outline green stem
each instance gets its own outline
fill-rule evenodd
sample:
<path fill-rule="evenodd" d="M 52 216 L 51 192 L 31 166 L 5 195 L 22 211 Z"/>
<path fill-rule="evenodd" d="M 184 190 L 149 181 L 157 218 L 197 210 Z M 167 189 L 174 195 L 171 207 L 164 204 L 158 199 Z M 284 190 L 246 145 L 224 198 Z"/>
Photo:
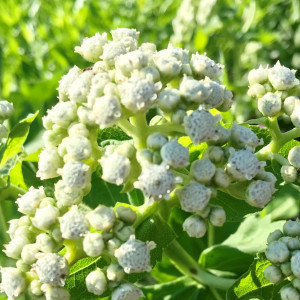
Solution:
<path fill-rule="evenodd" d="M 142 206 L 138 207 L 137 216 L 137 218 L 133 226 L 136 228 L 146 219 L 152 215 L 154 214 L 154 213 L 157 209 L 159 205 L 157 202 L 154 202 L 150 207 L 149 205 L 146 201 Z"/>
<path fill-rule="evenodd" d="M 8 243 L 9 241 L 9 237 L 7 233 L 8 228 L 7 225 L 6 219 L 4 214 L 3 207 L 2 208 L 3 201 L 1 202 L 0 200 L 0 224 L 1 232 L 3 240 L 4 243 Z"/>
<path fill-rule="evenodd" d="M 126 119 L 121 119 L 123 120 L 119 120 L 117 124 L 124 132 L 133 138 L 136 136 L 137 136 L 136 128 Z"/>
<path fill-rule="evenodd" d="M 154 125 L 149 127 L 149 131 L 150 133 L 159 132 L 163 134 L 170 135 L 174 134 L 179 133 L 182 135 L 186 135 L 186 133 L 183 125 L 174 124 L 166 123 L 168 124 Z"/>
<path fill-rule="evenodd" d="M 214 237 L 215 235 L 214 226 L 212 226 L 209 222 L 208 227 L 208 247 L 210 247 L 214 245 Z"/>
<path fill-rule="evenodd" d="M 148 126 L 145 113 L 140 113 L 130 118 L 130 122 L 135 126 L 135 130 L 136 130 L 134 138 L 133 136 L 134 142 L 134 144 L 137 150 L 140 150 L 144 148 L 147 148 L 147 143 L 146 145 L 147 138 L 149 134 L 149 126 Z"/>
<path fill-rule="evenodd" d="M 293 128 L 293 129 L 286 132 L 282 134 L 282 142 L 285 143 L 293 139 L 298 138 L 300 137 L 300 128 Z"/>
<path fill-rule="evenodd" d="M 175 239 L 165 250 L 165 253 L 171 260 L 179 271 L 186 275 L 191 277 L 198 282 L 204 285 L 210 286 L 210 287 L 223 290 L 227 290 L 236 281 L 233 279 L 218 277 L 208 272 L 201 268 L 198 264 Z"/>

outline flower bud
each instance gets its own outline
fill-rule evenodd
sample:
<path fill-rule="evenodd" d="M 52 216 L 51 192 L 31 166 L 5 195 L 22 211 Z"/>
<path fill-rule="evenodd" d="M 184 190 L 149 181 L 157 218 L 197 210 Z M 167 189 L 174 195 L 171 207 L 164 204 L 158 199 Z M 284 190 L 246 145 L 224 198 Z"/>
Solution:
<path fill-rule="evenodd" d="M 112 208 L 101 205 L 99 205 L 99 206 L 89 213 L 87 214 L 87 218 L 92 226 L 97 230 L 105 231 L 109 231 L 114 226 L 115 218 L 115 214 Z"/>
<path fill-rule="evenodd" d="M 268 245 L 268 246 L 266 250 L 266 255 L 267 259 L 271 261 L 272 263 L 276 264 L 285 262 L 289 259 L 290 253 L 285 243 L 284 243 L 280 241 L 275 241 Z"/>
<path fill-rule="evenodd" d="M 121 282 L 124 277 L 125 274 L 123 268 L 121 267 L 117 264 L 110 264 L 108 267 L 106 272 L 108 280 L 112 281 L 116 281 Z"/>
<path fill-rule="evenodd" d="M 96 269 L 95 271 L 90 272 L 87 276 L 85 281 L 86 283 L 87 290 L 91 293 L 95 294 L 96 295 L 102 295 L 106 289 L 107 287 L 107 282 L 106 278 L 104 274 L 100 269 Z"/>
<path fill-rule="evenodd" d="M 275 232 L 270 233 L 267 239 L 267 243 L 270 244 L 274 241 L 276 241 L 280 239 L 283 235 L 283 232 L 282 234 L 281 230 L 278 229 L 274 231 Z"/>
<path fill-rule="evenodd" d="M 100 233 L 89 233 L 87 234 L 86 234 L 83 240 L 83 247 L 84 251 L 88 256 L 93 257 L 95 257 L 100 256 L 105 246 L 102 236 Z"/>
<path fill-rule="evenodd" d="M 160 150 L 168 141 L 168 137 L 158 132 L 157 132 L 148 136 L 147 141 L 147 147 L 153 150 Z"/>
<path fill-rule="evenodd" d="M 212 208 L 209 215 L 209 221 L 213 226 L 222 227 L 226 220 L 226 214 L 225 210 L 221 207 L 212 207 Z"/>
<path fill-rule="evenodd" d="M 89 226 L 88 222 L 83 213 L 81 213 L 76 205 L 74 205 L 71 209 L 60 218 L 59 219 L 61 232 L 63 238 L 68 239 L 75 240 L 79 239 L 84 236 L 84 234 L 88 232 L 89 228 Z"/>
<path fill-rule="evenodd" d="M 278 283 L 283 280 L 283 275 L 281 271 L 277 266 L 271 265 L 264 270 L 264 275 L 267 280 L 274 284 Z"/>
<path fill-rule="evenodd" d="M 180 201 L 181 206 L 184 211 L 191 212 L 195 212 L 200 211 L 204 209 L 208 203 L 210 199 L 211 193 L 210 189 L 201 184 L 194 182 L 192 182 L 184 187 L 176 190 L 176 193 Z"/>
<path fill-rule="evenodd" d="M 200 238 L 204 236 L 207 230 L 207 227 L 205 221 L 201 218 L 196 215 L 192 215 L 185 220 L 183 224 L 183 230 L 187 232 L 187 234 L 191 237 Z"/>
<path fill-rule="evenodd" d="M 289 152 L 288 156 L 288 160 L 291 164 L 292 165 L 297 169 L 300 169 L 300 146 L 296 146 L 292 148 Z"/>
<path fill-rule="evenodd" d="M 189 149 L 179 144 L 175 139 L 171 141 L 164 144 L 160 151 L 161 156 L 164 164 L 174 168 L 182 168 L 186 167 L 189 163 Z"/>
<path fill-rule="evenodd" d="M 300 235 L 300 222 L 299 220 L 295 221 L 289 220 L 288 221 L 287 220 L 283 226 L 283 230 L 284 234 L 293 237 L 299 237 Z"/>
<path fill-rule="evenodd" d="M 299 82 L 295 77 L 295 73 L 296 71 L 288 69 L 288 68 L 281 65 L 279 61 L 273 66 L 273 67 L 268 70 L 268 78 L 274 89 L 279 90 L 287 90 L 292 88 L 298 84 L 299 84 Z"/>
<path fill-rule="evenodd" d="M 280 291 L 281 300 L 288 300 L 292 299 L 295 300 L 299 300 L 300 298 L 299 292 L 294 287 L 287 285 L 288 286 L 284 286 Z"/>
<path fill-rule="evenodd" d="M 268 79 L 268 70 L 261 66 L 257 69 L 253 69 L 249 72 L 248 77 L 248 79 L 250 86 L 256 83 L 263 83 L 267 81 Z"/>
<path fill-rule="evenodd" d="M 197 160 L 192 163 L 190 172 L 195 179 L 196 180 L 200 183 L 205 184 L 209 183 L 213 177 L 216 171 L 216 167 L 215 166 L 209 159 L 203 158 L 201 160 Z"/>
<path fill-rule="evenodd" d="M 276 115 L 280 112 L 281 108 L 281 98 L 277 95 L 273 93 L 269 92 L 262 97 L 258 99 L 258 110 L 264 115 L 270 117 L 272 117 Z"/>
<path fill-rule="evenodd" d="M 79 46 L 75 47 L 75 52 L 79 53 L 84 59 L 88 61 L 93 63 L 98 61 L 103 52 L 103 46 L 108 42 L 106 32 L 101 35 L 97 32 L 95 35 L 89 38 L 84 38 L 84 39 L 80 47 Z"/>
<path fill-rule="evenodd" d="M 214 178 L 213 178 L 216 185 L 222 188 L 227 188 L 230 184 L 230 179 L 226 172 L 222 169 L 221 168 L 217 168 L 215 173 Z"/>
<path fill-rule="evenodd" d="M 111 300 L 122 300 L 127 299 L 134 300 L 138 300 L 142 297 L 144 297 L 144 295 L 142 291 L 138 288 L 132 284 L 129 284 L 126 283 L 122 284 L 117 288 L 113 291 Z"/>
<path fill-rule="evenodd" d="M 297 169 L 295 167 L 286 165 L 283 165 L 281 168 L 280 173 L 281 171 L 281 175 L 284 181 L 288 183 L 292 183 L 296 181 L 297 177 Z"/>
<path fill-rule="evenodd" d="M 25 290 L 27 285 L 25 277 L 18 269 L 9 267 L 5 267 L 7 268 L 1 268 L 0 270 L 2 277 L 2 282 L 0 286 L 2 292 L 3 290 L 9 299 L 14 299 L 20 296 Z"/>

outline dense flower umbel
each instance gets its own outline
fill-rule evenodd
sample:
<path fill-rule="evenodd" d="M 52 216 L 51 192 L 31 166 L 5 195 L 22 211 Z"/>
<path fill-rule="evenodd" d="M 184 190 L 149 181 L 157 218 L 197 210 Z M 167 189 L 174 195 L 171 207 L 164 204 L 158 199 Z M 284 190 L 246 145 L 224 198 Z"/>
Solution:
<path fill-rule="evenodd" d="M 11 280 L 2 279 L 2 288 L 11 299 L 18 296 L 28 287 L 29 294 L 48 299 L 70 299 L 70 294 L 64 286 L 71 265 L 83 256 L 96 257 L 103 255 L 108 265 L 101 269 L 92 270 L 85 279 L 87 290 L 96 295 L 112 292 L 112 300 L 136 300 L 144 296 L 141 290 L 126 281 L 126 273 L 151 272 L 150 253 L 156 247 L 153 241 L 145 242 L 135 238 L 135 221 L 144 217 L 140 209 L 119 204 L 114 208 L 103 205 L 102 190 L 92 188 L 92 182 L 106 189 L 111 184 L 122 186 L 122 192 L 129 192 L 134 188 L 141 189 L 145 199 L 144 209 L 156 202 L 168 200 L 190 214 L 183 223 L 183 228 L 190 237 L 200 238 L 204 236 L 208 226 L 222 226 L 227 219 L 224 208 L 210 204 L 210 199 L 216 197 L 219 188 L 226 192 L 232 184 L 241 181 L 248 188 L 241 197 L 251 205 L 262 208 L 271 200 L 275 182 L 264 170 L 265 163 L 258 160 L 254 153 L 262 141 L 248 128 L 235 124 L 231 127 L 225 128 L 217 111 L 224 112 L 231 108 L 233 95 L 219 80 L 223 67 L 204 54 L 189 54 L 189 51 L 169 44 L 167 48 L 158 51 L 153 43 L 139 44 L 139 33 L 134 29 L 119 28 L 111 32 L 112 39 L 105 33 L 86 38 L 74 50 L 92 65 L 82 71 L 75 66 L 60 80 L 58 90 L 58 102 L 43 118 L 45 148 L 40 152 L 37 175 L 42 181 L 48 179 L 55 182 L 54 188 L 31 188 L 17 199 L 18 209 L 24 216 L 11 222 L 8 233 L 12 240 L 4 247 L 6 255 L 17 260 L 15 269 L 5 271 Z M 272 90 L 267 94 L 264 84 L 268 82 L 282 93 L 298 84 L 293 72 L 277 64 L 272 70 L 260 68 L 249 75 L 251 93 L 259 98 L 259 108 L 266 116 L 274 116 L 284 107 L 294 124 L 299 124 L 297 99 L 286 100 L 286 104 L 282 104 L 282 95 Z M 106 137 L 98 143 L 99 130 L 105 137 L 107 128 L 119 126 L 127 135 L 121 135 L 119 141 Z M 0 101 L 0 123 L 11 116 L 14 108 L 5 101 Z M 186 135 L 194 145 L 200 145 L 201 155 L 195 159 L 190 153 L 188 145 L 180 139 Z M 289 159 L 295 170 L 299 169 L 296 156 L 292 153 Z M 145 117 L 149 110 L 159 113 L 150 121 Z M 5 129 L 0 126 L 0 138 L 5 135 Z M 94 209 L 87 208 L 86 201 L 95 205 Z M 274 256 L 270 248 L 270 257 Z"/>

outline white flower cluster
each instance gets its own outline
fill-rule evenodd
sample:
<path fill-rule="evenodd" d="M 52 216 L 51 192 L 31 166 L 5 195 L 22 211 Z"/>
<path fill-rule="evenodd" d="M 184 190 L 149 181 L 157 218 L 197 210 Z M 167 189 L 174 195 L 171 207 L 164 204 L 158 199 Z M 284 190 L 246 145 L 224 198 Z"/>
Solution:
<path fill-rule="evenodd" d="M 296 71 L 281 65 L 279 61 L 271 68 L 268 67 L 264 68 L 261 66 L 257 69 L 251 70 L 248 75 L 249 87 L 248 94 L 258 100 L 258 109 L 264 116 L 273 117 L 277 115 L 281 112 L 283 112 L 289 116 L 292 122 L 295 127 L 300 127 L 300 118 L 299 116 L 300 108 L 299 104 L 300 102 L 298 97 L 294 96 L 295 89 L 299 88 L 300 84 L 299 80 L 295 76 Z"/>
<path fill-rule="evenodd" d="M 214 226 L 222 226 L 226 220 L 226 213 L 222 207 L 210 205 L 209 200 L 217 195 L 217 188 L 226 190 L 232 183 L 242 183 L 248 188 L 244 198 L 251 206 L 264 207 L 273 197 L 275 179 L 263 170 L 265 165 L 254 156 L 255 148 L 263 143 L 249 128 L 235 124 L 228 130 L 220 124 L 220 116 L 208 111 L 213 108 L 222 112 L 230 109 L 233 96 L 218 79 L 222 74 L 222 66 L 205 55 L 197 53 L 190 56 L 187 50 L 169 45 L 167 49 L 158 51 L 153 43 L 138 44 L 139 33 L 134 29 L 119 28 L 111 32 L 112 40 L 105 32 L 86 39 L 74 50 L 93 65 L 89 68 L 82 70 L 75 66 L 61 79 L 58 89 L 59 101 L 43 118 L 43 124 L 46 130 L 43 136 L 45 147 L 40 153 L 37 174 L 42 180 L 57 178 L 52 197 L 42 188 L 31 188 L 17 200 L 18 210 L 26 216 L 11 222 L 9 232 L 11 239 L 5 250 L 6 255 L 17 260 L 15 269 L 6 271 L 14 279 L 2 282 L 2 288 L 12 299 L 28 288 L 33 297 L 45 296 L 47 300 L 54 299 L 69 299 L 69 293 L 64 287 L 69 270 L 68 253 L 64 256 L 57 253 L 64 244 L 77 244 L 85 256 L 98 257 L 104 253 L 110 257 L 111 263 L 107 268 L 94 270 L 85 278 L 88 291 L 100 296 L 113 286 L 112 300 L 128 299 L 137 300 L 144 295 L 138 288 L 124 281 L 125 273 L 137 273 L 151 270 L 150 253 L 156 243 L 136 240 L 134 225 L 137 215 L 130 207 L 119 205 L 114 209 L 101 205 L 88 212 L 81 203 L 91 188 L 91 175 L 97 169 L 105 182 L 124 186 L 124 190 L 136 187 L 142 191 L 149 206 L 154 201 L 159 202 L 172 196 L 178 197 L 182 210 L 193 214 L 184 221 L 183 228 L 192 237 L 203 237 L 208 221 Z M 98 147 L 97 140 L 98 131 L 115 125 L 120 126 L 133 140 Z M 186 134 L 196 146 L 204 142 L 210 144 L 202 158 L 190 164 L 189 148 L 182 145 L 179 138 Z M 160 116 L 154 117 L 149 124 L 146 120 L 146 112 L 155 107 Z M 270 82 L 279 81 L 270 75 Z M 22 278 L 33 278 L 30 283 Z M 144 123 L 138 123 L 144 117 Z"/>
<path fill-rule="evenodd" d="M 267 258 L 272 264 L 264 270 L 264 275 L 266 279 L 275 284 L 287 279 L 291 281 L 291 284 L 288 284 L 281 288 L 280 294 L 282 300 L 291 299 L 300 299 L 300 225 L 300 221 L 298 220 L 294 221 L 290 220 L 283 225 L 283 231 L 278 229 L 270 234 L 267 241 L 268 245 L 265 253 Z"/>

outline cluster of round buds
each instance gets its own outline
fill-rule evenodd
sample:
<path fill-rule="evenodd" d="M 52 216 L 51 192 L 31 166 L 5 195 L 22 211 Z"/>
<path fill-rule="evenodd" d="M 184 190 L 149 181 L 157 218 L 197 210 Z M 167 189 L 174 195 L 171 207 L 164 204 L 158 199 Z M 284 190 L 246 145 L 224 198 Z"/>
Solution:
<path fill-rule="evenodd" d="M 300 299 L 300 225 L 300 221 L 298 220 L 294 221 L 290 220 L 283 225 L 283 229 L 282 231 L 278 229 L 270 234 L 267 241 L 268 245 L 265 253 L 267 258 L 272 264 L 265 269 L 264 272 L 265 277 L 271 282 L 275 284 L 287 279 L 292 282 L 283 287 L 280 292 L 281 298 L 282 300 L 293 299 Z"/>
<path fill-rule="evenodd" d="M 281 175 L 284 181 L 288 183 L 290 183 L 299 182 L 300 176 L 299 177 L 300 161 L 300 148 L 299 146 L 295 146 L 289 151 L 288 158 L 290 165 L 283 165 L 281 168 Z"/>
<path fill-rule="evenodd" d="M 0 141 L 7 138 L 8 136 L 8 130 L 6 125 L 5 122 L 7 120 L 13 115 L 14 111 L 14 109 L 13 104 L 5 100 L 1 100 L 0 103 Z"/>
<path fill-rule="evenodd" d="M 264 68 L 261 66 L 257 69 L 251 70 L 248 75 L 249 87 L 248 94 L 258 100 L 258 109 L 264 116 L 273 117 L 282 112 L 290 116 L 291 120 L 295 127 L 300 127 L 299 110 L 300 112 L 299 103 L 299 98 L 294 96 L 294 92 L 295 88 L 299 87 L 300 82 L 295 76 L 296 71 L 281 65 L 279 61 L 271 68 L 268 67 Z"/>
<path fill-rule="evenodd" d="M 264 163 L 258 161 L 253 152 L 262 141 L 249 129 L 235 124 L 231 130 L 219 124 L 220 116 L 208 111 L 213 108 L 222 112 L 230 109 L 233 96 L 218 79 L 222 74 L 223 67 L 206 56 L 197 53 L 190 56 L 188 51 L 171 45 L 159 52 L 153 43 L 138 44 L 139 33 L 134 29 L 119 28 L 111 32 L 112 39 L 106 33 L 87 38 L 74 50 L 93 65 L 83 71 L 75 66 L 61 79 L 58 89 L 59 101 L 43 118 L 43 124 L 46 130 L 43 136 L 45 147 L 40 154 L 37 174 L 42 180 L 56 178 L 53 198 L 47 197 L 43 188 L 31 189 L 17 200 L 18 210 L 26 216 L 11 222 L 9 232 L 11 239 L 5 250 L 7 255 L 17 260 L 17 269 L 24 278 L 34 277 L 28 289 L 34 296 L 44 296 L 48 299 L 69 299 L 70 295 L 64 287 L 69 268 L 66 258 L 58 253 L 64 242 L 79 244 L 86 256 L 97 257 L 105 253 L 112 262 L 106 268 L 93 270 L 86 278 L 87 290 L 96 295 L 102 295 L 110 287 L 114 288 L 112 300 L 138 299 L 144 295 L 139 289 L 123 280 L 125 273 L 137 273 L 151 270 L 150 253 L 155 246 L 154 242 L 136 240 L 133 224 L 137 216 L 131 208 L 121 205 L 114 209 L 101 205 L 88 212 L 80 204 L 91 188 L 91 175 L 96 169 L 101 170 L 103 180 L 116 185 L 125 185 L 124 190 L 134 187 L 142 190 L 147 204 L 169 198 L 172 193 L 178 198 L 182 209 L 192 214 L 182 225 L 191 237 L 200 237 L 205 234 L 208 221 L 214 226 L 222 226 L 227 218 L 223 208 L 209 204 L 210 198 L 215 196 L 218 188 L 226 190 L 232 182 L 247 182 L 248 189 L 246 200 L 253 206 L 263 207 L 271 198 L 274 188 L 274 180 L 263 171 Z M 115 125 L 120 126 L 133 140 L 99 148 L 97 141 L 98 131 Z M 190 164 L 189 149 L 181 144 L 178 138 L 186 134 L 196 146 L 204 142 L 209 145 L 202 158 Z M 159 115 L 147 124 L 145 114 L 155 106 Z M 11 286 L 3 288 L 7 294 L 12 290 Z M 18 277 L 19 284 L 23 290 L 22 280 Z"/>

